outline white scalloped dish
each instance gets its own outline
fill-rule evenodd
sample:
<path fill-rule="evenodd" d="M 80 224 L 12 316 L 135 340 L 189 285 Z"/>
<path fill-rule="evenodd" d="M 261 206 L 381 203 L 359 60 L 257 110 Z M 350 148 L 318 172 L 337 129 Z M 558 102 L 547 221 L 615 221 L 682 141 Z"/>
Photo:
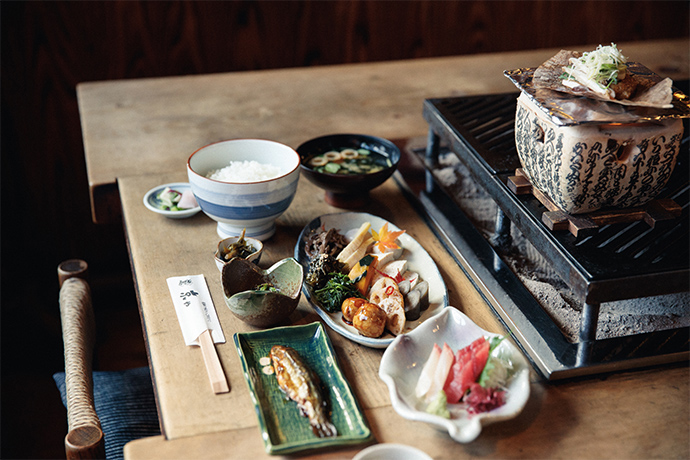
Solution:
<path fill-rule="evenodd" d="M 427 404 L 415 396 L 415 388 L 423 366 L 426 362 L 435 343 L 441 346 L 446 342 L 454 351 L 463 348 L 482 336 L 489 339 L 498 335 L 484 330 L 471 321 L 468 317 L 453 307 L 447 307 L 412 331 L 396 338 L 383 354 L 379 370 L 379 376 L 388 386 L 393 407 L 398 414 L 407 419 L 429 423 L 441 430 L 446 430 L 454 440 L 461 443 L 469 443 L 476 439 L 484 426 L 516 417 L 523 409 L 529 397 L 530 392 L 529 375 L 529 365 L 520 351 L 507 340 L 501 341 L 496 350 L 509 357 L 513 364 L 513 371 L 506 385 L 505 404 L 488 412 L 470 414 L 463 403 L 449 405 L 451 420 L 425 411 Z"/>

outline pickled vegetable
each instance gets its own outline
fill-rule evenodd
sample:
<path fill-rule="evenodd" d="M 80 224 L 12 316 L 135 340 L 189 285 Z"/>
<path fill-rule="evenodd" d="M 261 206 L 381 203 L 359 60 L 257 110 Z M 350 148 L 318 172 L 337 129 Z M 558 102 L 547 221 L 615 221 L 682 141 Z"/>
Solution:
<path fill-rule="evenodd" d="M 329 278 L 324 287 L 315 291 L 315 296 L 320 305 L 328 312 L 336 312 L 340 310 L 343 302 L 350 297 L 362 297 L 352 280 L 349 279 L 348 276 L 342 273 L 331 273 Z"/>
<path fill-rule="evenodd" d="M 244 237 L 246 229 L 243 230 L 238 240 L 226 248 L 221 255 L 221 256 L 225 261 L 229 261 L 236 257 L 242 258 L 246 258 L 258 250 L 246 241 Z"/>

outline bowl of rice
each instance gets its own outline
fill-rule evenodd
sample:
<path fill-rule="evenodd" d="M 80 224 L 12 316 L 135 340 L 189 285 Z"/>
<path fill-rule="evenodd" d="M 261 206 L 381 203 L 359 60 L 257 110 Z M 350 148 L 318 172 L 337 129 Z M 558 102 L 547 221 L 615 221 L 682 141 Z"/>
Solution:
<path fill-rule="evenodd" d="M 300 158 L 294 149 L 274 141 L 258 139 L 236 139 L 214 143 L 203 147 L 192 153 L 187 162 L 188 179 L 193 192 L 202 211 L 217 222 L 217 234 L 224 239 L 239 234 L 245 229 L 245 236 L 259 240 L 269 239 L 275 232 L 275 221 L 287 210 L 295 195 L 300 173 Z"/>

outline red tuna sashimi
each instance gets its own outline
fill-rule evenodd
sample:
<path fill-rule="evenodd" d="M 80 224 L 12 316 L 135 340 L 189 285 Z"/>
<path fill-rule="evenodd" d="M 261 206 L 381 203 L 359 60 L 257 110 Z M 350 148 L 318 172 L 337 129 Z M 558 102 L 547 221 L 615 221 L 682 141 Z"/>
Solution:
<path fill-rule="evenodd" d="M 450 404 L 458 403 L 472 383 L 477 381 L 487 361 L 490 347 L 489 341 L 488 343 L 483 336 L 471 343 L 471 344 L 457 352 L 454 363 L 448 375 L 443 389 Z"/>
<path fill-rule="evenodd" d="M 475 375 L 473 382 L 477 382 L 487 362 L 490 350 L 490 343 L 482 337 L 482 341 L 477 348 L 473 350 L 474 375 Z"/>
<path fill-rule="evenodd" d="M 454 404 L 459 402 L 463 394 L 461 383 L 462 380 L 460 376 L 464 367 L 471 360 L 471 351 L 469 346 L 460 350 L 456 353 L 455 360 L 450 370 L 445 383 L 443 389 L 446 394 L 448 404 Z"/>

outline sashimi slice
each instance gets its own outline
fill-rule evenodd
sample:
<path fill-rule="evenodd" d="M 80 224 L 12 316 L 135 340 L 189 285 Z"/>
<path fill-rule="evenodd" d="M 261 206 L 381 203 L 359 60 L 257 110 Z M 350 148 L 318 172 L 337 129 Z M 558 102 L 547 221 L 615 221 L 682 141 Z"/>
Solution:
<path fill-rule="evenodd" d="M 460 375 L 461 385 L 460 383 L 460 388 L 463 394 L 468 390 L 472 383 L 475 383 L 474 361 L 474 357 L 470 357 L 470 361 L 468 361 L 462 369 Z"/>
<path fill-rule="evenodd" d="M 480 347 L 484 346 L 485 343 L 487 343 L 486 338 L 482 336 L 477 339 L 470 344 L 469 346 L 471 350 L 475 350 L 479 348 Z"/>
<path fill-rule="evenodd" d="M 469 346 L 457 351 L 454 362 L 450 370 L 443 388 L 447 398 L 448 403 L 454 404 L 459 402 L 463 395 L 462 385 L 460 376 L 463 368 L 470 361 L 471 355 L 471 351 Z"/>
<path fill-rule="evenodd" d="M 444 343 L 433 377 L 432 383 L 426 395 L 426 400 L 431 400 L 437 396 L 438 392 L 442 390 L 447 377 L 455 359 L 453 351 L 447 343 Z"/>
<path fill-rule="evenodd" d="M 474 369 L 473 369 L 475 377 L 474 382 L 478 380 L 487 362 L 489 354 L 490 348 L 490 344 L 488 341 L 484 340 L 477 348 L 473 350 L 474 364 Z"/>
<path fill-rule="evenodd" d="M 415 389 L 415 395 L 420 399 L 424 397 L 427 393 L 432 384 L 432 382 L 441 353 L 441 347 L 435 343 L 429 357 L 423 367 Z"/>
<path fill-rule="evenodd" d="M 444 389 L 449 403 L 457 403 L 462 397 L 470 386 L 477 381 L 485 365 L 488 358 L 489 344 L 483 336 L 476 340 L 466 347 L 458 351 L 455 358 L 455 362 L 449 373 L 444 385 Z"/>

